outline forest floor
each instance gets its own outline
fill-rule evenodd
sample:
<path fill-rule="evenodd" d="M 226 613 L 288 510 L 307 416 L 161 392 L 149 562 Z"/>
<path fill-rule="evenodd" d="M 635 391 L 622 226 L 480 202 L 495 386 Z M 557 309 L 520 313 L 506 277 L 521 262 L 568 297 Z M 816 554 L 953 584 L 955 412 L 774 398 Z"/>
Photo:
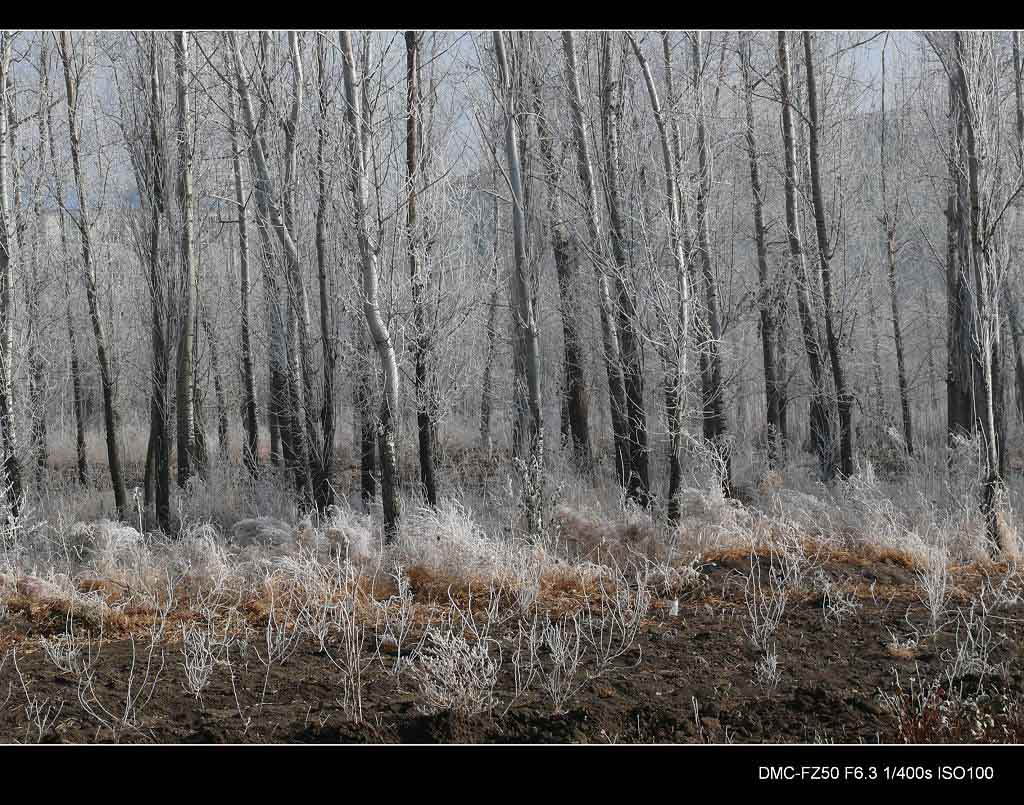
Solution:
<path fill-rule="evenodd" d="M 770 742 L 777 743 L 1022 742 L 1024 733 L 1024 579 L 1004 565 L 953 567 L 939 607 L 929 607 L 919 572 L 898 555 L 832 553 L 816 562 L 817 584 L 789 592 L 773 640 L 777 651 L 778 677 L 759 676 L 754 667 L 763 655 L 749 639 L 751 576 L 771 567 L 767 555 L 725 551 L 705 556 L 698 568 L 703 582 L 677 604 L 655 597 L 630 648 L 598 672 L 586 656 L 559 679 L 550 669 L 517 696 L 515 621 L 507 621 L 491 632 L 502 659 L 490 706 L 484 714 L 425 713 L 412 669 L 395 676 L 384 669 L 394 659 L 393 645 L 379 646 L 372 629 L 365 629 L 357 684 L 335 661 L 346 650 L 328 639 L 327 654 L 304 634 L 283 661 L 266 665 L 258 641 L 228 669 L 217 663 L 199 700 L 189 692 L 178 621 L 172 616 L 165 640 L 151 653 L 149 641 L 112 633 L 99 642 L 85 697 L 75 675 L 58 671 L 39 640 L 63 632 L 65 621 L 44 607 L 12 601 L 0 637 L 0 742 L 92 742 L 225 743 L 272 742 L 535 743 Z M 569 691 L 559 708 L 550 690 Z M 124 700 L 134 698 L 129 718 L 124 718 Z"/>

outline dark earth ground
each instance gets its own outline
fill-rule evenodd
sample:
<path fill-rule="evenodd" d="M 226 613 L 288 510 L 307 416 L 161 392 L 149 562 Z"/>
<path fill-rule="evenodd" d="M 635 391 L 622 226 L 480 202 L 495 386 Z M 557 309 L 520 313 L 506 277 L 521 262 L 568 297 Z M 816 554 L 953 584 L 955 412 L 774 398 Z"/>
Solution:
<path fill-rule="evenodd" d="M 541 691 L 531 690 L 505 710 L 514 693 L 509 646 L 495 693 L 497 702 L 492 714 L 466 718 L 445 714 L 423 715 L 418 708 L 419 697 L 407 671 L 400 686 L 374 662 L 364 676 L 362 725 L 343 716 L 338 670 L 311 644 L 302 644 L 283 666 L 273 667 L 262 711 L 245 731 L 227 670 L 216 669 L 200 704 L 184 690 L 181 646 L 169 644 L 152 698 L 140 708 L 140 729 L 123 731 L 121 742 L 193 743 L 355 742 L 454 743 L 649 743 L 658 742 L 889 743 L 902 741 L 897 719 L 883 707 L 879 691 L 895 692 L 897 672 L 905 690 L 911 677 L 940 680 L 956 641 L 953 619 L 932 638 L 913 569 L 894 559 L 832 558 L 822 566 L 829 576 L 857 595 L 861 608 L 838 623 L 824 621 L 820 595 L 792 593 L 776 638 L 782 681 L 769 695 L 753 681 L 757 653 L 745 635 L 744 575 L 750 570 L 748 557 L 724 555 L 702 567 L 708 583 L 672 617 L 663 601 L 655 601 L 637 645 L 619 660 L 618 667 L 585 684 L 559 716 Z M 1020 602 L 988 615 L 994 647 L 989 660 L 1007 669 L 984 677 L 982 707 L 996 707 L 994 722 L 979 735 L 941 725 L 929 708 L 918 708 L 921 741 L 1016 742 L 1024 741 L 1024 606 Z M 0 657 L 17 642 L 17 666 L 35 700 L 64 707 L 42 741 L 75 743 L 113 740 L 78 704 L 75 680 L 59 674 L 32 638 L 61 631 L 60 624 L 43 625 L 13 608 L 0 632 Z M 38 740 L 27 727 L 23 687 L 9 656 L 0 677 L 0 743 Z M 101 701 L 114 709 L 124 697 L 133 654 L 130 640 L 118 639 L 103 644 L 95 688 Z M 961 568 L 955 572 L 950 618 L 968 602 L 987 572 L 997 584 L 1005 575 L 1005 567 Z M 243 706 L 256 702 L 264 681 L 264 666 L 252 658 L 235 683 Z M 902 641 L 918 631 L 917 647 L 893 650 L 893 634 Z M 964 678 L 963 689 L 973 694 L 980 680 Z M 138 641 L 140 667 L 145 639 Z M 1010 581 L 1020 591 L 1019 575 Z"/>

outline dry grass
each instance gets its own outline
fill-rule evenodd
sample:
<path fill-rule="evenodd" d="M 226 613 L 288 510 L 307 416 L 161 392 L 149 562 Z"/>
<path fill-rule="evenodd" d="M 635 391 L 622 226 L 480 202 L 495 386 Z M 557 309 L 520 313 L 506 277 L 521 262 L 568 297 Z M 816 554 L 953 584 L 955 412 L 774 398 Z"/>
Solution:
<path fill-rule="evenodd" d="M 352 597 L 368 624 L 376 617 L 374 606 L 397 594 L 392 569 L 404 574 L 424 624 L 451 604 L 471 608 L 484 592 L 521 617 L 540 612 L 558 618 L 613 592 L 634 571 L 657 597 L 673 600 L 695 593 L 710 601 L 715 592 L 702 588 L 696 561 L 747 562 L 752 554 L 768 558 L 782 552 L 800 562 L 838 564 L 850 570 L 884 564 L 913 575 L 922 572 L 938 547 L 948 556 L 951 596 L 963 600 L 976 593 L 988 577 L 1013 575 L 1015 563 L 988 559 L 973 498 L 977 491 L 974 446 L 963 442 L 950 454 L 907 462 L 896 480 L 882 480 L 867 462 L 852 480 L 827 488 L 816 482 L 808 468 L 795 463 L 771 472 L 752 464 L 742 502 L 724 499 L 713 485 L 699 486 L 696 472 L 680 495 L 681 521 L 673 528 L 666 523 L 663 503 L 646 512 L 625 503 L 612 477 L 581 478 L 556 452 L 548 474 L 547 533 L 531 542 L 517 534 L 518 505 L 512 471 L 502 460 L 481 458 L 466 444 L 447 453 L 465 464 L 460 476 L 483 484 L 475 493 L 466 485 L 432 509 L 407 493 L 401 532 L 395 545 L 384 548 L 377 505 L 367 513 L 342 503 L 320 517 L 299 519 L 289 480 L 269 470 L 255 483 L 236 462 L 214 461 L 205 477 L 174 497 L 176 536 L 152 532 L 149 512 L 131 526 L 113 520 L 105 496 L 59 479 L 31 492 L 23 516 L 0 540 L 0 594 L 9 612 L 23 616 L 43 633 L 59 630 L 69 617 L 102 625 L 106 634 L 115 634 L 161 616 L 186 621 L 221 607 L 239 610 L 254 628 L 266 623 L 272 605 L 289 618 L 316 596 Z M 862 598 L 879 593 L 876 586 L 854 578 L 841 590 Z M 346 566 L 355 569 L 355 590 L 337 585 Z M 1013 512 L 1021 491 L 1011 485 L 1008 512 Z"/>

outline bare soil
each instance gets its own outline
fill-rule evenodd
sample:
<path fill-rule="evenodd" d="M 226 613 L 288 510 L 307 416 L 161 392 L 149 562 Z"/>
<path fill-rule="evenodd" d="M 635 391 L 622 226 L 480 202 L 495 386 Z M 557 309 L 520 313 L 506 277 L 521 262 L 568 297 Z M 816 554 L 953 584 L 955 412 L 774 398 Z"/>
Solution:
<path fill-rule="evenodd" d="M 658 743 L 662 742 L 889 743 L 902 741 L 896 718 L 883 706 L 879 691 L 894 692 L 897 673 L 901 681 L 940 678 L 956 645 L 955 616 L 988 572 L 996 582 L 1005 568 L 959 568 L 955 573 L 949 624 L 932 637 L 913 571 L 896 559 L 831 558 L 823 568 L 857 598 L 861 608 L 840 623 L 825 622 L 820 596 L 791 594 L 777 639 L 782 681 L 768 694 L 753 681 L 758 653 L 743 632 L 747 614 L 742 591 L 750 563 L 746 556 L 723 556 L 702 567 L 708 581 L 699 595 L 681 602 L 678 615 L 671 615 L 668 602 L 656 601 L 637 644 L 614 669 L 585 684 L 563 715 L 554 715 L 549 699 L 534 689 L 512 703 L 514 687 L 509 649 L 496 692 L 497 705 L 491 714 L 469 718 L 421 712 L 419 695 L 408 672 L 397 683 L 375 661 L 364 677 L 362 724 L 344 716 L 337 670 L 313 645 L 304 644 L 270 675 L 262 710 L 245 730 L 235 695 L 245 708 L 257 700 L 264 684 L 264 666 L 253 659 L 232 685 L 229 673 L 218 667 L 200 703 L 185 691 L 180 645 L 168 644 L 152 698 L 141 708 L 139 726 L 119 735 L 120 742 L 199 743 L 325 742 L 330 743 Z M 41 737 L 46 742 L 113 741 L 79 705 L 75 680 L 58 672 L 38 646 L 38 636 L 54 626 L 30 622 L 25 614 L 11 612 L 3 629 L 0 654 L 17 646 L 17 666 L 33 698 L 63 707 L 53 729 Z M 1018 604 L 989 616 L 993 647 L 989 661 L 1006 669 L 980 680 L 984 688 L 1020 705 L 1024 698 L 1024 609 Z M 103 644 L 95 688 L 112 710 L 123 699 L 132 662 L 132 642 L 121 638 Z M 22 684 L 9 657 L 0 680 L 0 742 L 36 741 L 27 725 Z M 989 731 L 977 740 L 1021 741 L 1020 720 L 1008 730 Z M 917 631 L 917 646 L 894 647 L 893 635 L 902 640 Z M 976 690 L 979 679 L 963 679 L 964 689 Z"/>

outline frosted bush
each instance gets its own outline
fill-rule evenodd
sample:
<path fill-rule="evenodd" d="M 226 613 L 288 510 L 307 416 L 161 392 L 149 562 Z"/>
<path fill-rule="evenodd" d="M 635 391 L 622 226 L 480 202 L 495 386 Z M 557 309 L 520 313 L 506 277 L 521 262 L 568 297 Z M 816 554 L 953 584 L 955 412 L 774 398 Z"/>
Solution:
<path fill-rule="evenodd" d="M 411 567 L 422 567 L 432 571 L 449 573 L 463 577 L 491 574 L 500 567 L 504 550 L 498 541 L 491 538 L 478 527 L 467 510 L 458 501 L 444 500 L 436 508 L 420 507 L 407 514 L 403 521 L 397 547 L 405 565 Z"/>
<path fill-rule="evenodd" d="M 292 527 L 278 519 L 265 517 L 243 519 L 235 523 L 232 530 L 233 542 L 240 547 L 259 546 L 281 546 L 294 541 L 294 535 Z"/>
<path fill-rule="evenodd" d="M 424 643 L 413 665 L 413 673 L 422 698 L 421 709 L 427 713 L 449 711 L 468 716 L 491 711 L 494 701 L 494 692 L 501 660 L 491 656 L 488 645 L 491 641 L 485 639 L 471 643 L 455 631 L 432 628 L 427 631 Z"/>
<path fill-rule="evenodd" d="M 359 513 L 346 506 L 332 506 L 329 510 L 329 516 L 324 525 L 324 537 L 332 549 L 356 563 L 372 562 L 379 557 L 379 540 L 375 535 L 373 520 L 369 515 Z"/>
<path fill-rule="evenodd" d="M 679 510 L 679 531 L 681 535 L 697 543 L 722 544 L 746 537 L 751 531 L 753 518 L 750 512 L 737 500 L 725 498 L 720 488 L 716 487 L 712 489 L 686 488 L 677 493 L 676 499 Z"/>
<path fill-rule="evenodd" d="M 220 587 L 232 573 L 231 557 L 226 548 L 219 539 L 216 530 L 208 523 L 189 527 L 179 540 L 172 543 L 169 547 L 169 563 L 171 571 L 178 577 L 187 577 L 194 581 L 214 587 Z"/>

